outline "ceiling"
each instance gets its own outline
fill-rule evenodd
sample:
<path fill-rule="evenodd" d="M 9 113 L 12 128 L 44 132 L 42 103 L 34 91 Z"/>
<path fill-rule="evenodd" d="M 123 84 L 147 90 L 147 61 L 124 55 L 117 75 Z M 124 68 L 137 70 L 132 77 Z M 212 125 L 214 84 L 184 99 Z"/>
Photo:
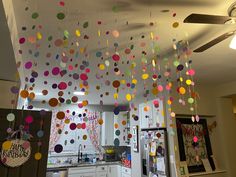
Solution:
<path fill-rule="evenodd" d="M 63 77 L 50 76 L 46 78 L 42 76 L 45 69 L 50 71 L 55 66 L 60 66 L 60 60 L 56 59 L 57 54 L 61 56 L 64 54 L 69 58 L 73 58 L 72 64 L 79 63 L 79 66 L 83 60 L 89 61 L 91 71 L 89 78 L 90 94 L 80 99 L 88 99 L 91 104 L 98 104 L 100 100 L 104 100 L 104 104 L 114 104 L 113 94 L 116 90 L 111 87 L 104 86 L 105 80 L 123 79 L 121 76 L 116 76 L 113 71 L 114 67 L 110 67 L 106 70 L 110 73 L 107 77 L 104 71 L 99 71 L 96 66 L 108 59 L 113 66 L 111 59 L 105 55 L 103 60 L 95 56 L 97 51 L 106 52 L 115 53 L 114 43 L 117 42 L 119 46 L 116 51 L 123 55 L 125 49 L 133 44 L 137 46 L 133 51 L 134 59 L 138 67 L 141 67 L 142 50 L 147 52 L 146 58 L 150 60 L 154 56 L 151 54 L 150 39 L 150 33 L 153 32 L 156 38 L 155 43 L 160 49 L 159 55 L 163 58 L 167 57 L 169 58 L 173 57 L 172 40 L 189 40 L 192 50 L 223 33 L 235 29 L 234 25 L 209 25 L 187 24 L 182 23 L 185 17 L 192 13 L 199 13 L 223 15 L 227 15 L 228 7 L 235 1 L 209 0 L 157 0 L 125 0 L 121 1 L 109 0 L 90 1 L 76 0 L 64 1 L 66 6 L 59 6 L 59 0 L 18 0 L 13 2 L 14 17 L 17 25 L 17 31 L 10 31 L 17 33 L 19 38 L 23 37 L 28 38 L 33 36 L 37 36 L 37 32 L 42 33 L 42 39 L 34 43 L 25 43 L 19 46 L 23 53 L 20 58 L 16 58 L 17 61 L 21 61 L 23 64 L 28 61 L 34 61 L 35 66 L 32 68 L 37 71 L 40 77 L 36 78 L 34 92 L 41 92 L 44 88 L 49 90 L 50 96 L 37 96 L 38 100 L 47 99 L 57 96 L 57 91 L 51 89 L 51 84 L 61 81 L 73 81 L 69 75 L 70 71 Z M 235 80 L 236 69 L 236 65 L 234 64 L 236 51 L 228 48 L 229 43 L 232 38 L 221 43 L 202 53 L 194 53 L 191 57 L 196 72 L 196 77 L 197 83 L 214 85 Z M 65 31 L 68 31 L 69 38 L 68 41 L 69 45 L 63 48 L 55 47 L 53 42 L 58 38 L 62 38 Z M 122 57 L 121 62 L 118 64 L 122 74 L 129 71 L 130 67 L 126 63 L 128 57 Z M 74 49 L 80 51 L 81 48 L 85 48 L 84 54 L 80 54 L 76 57 L 68 54 L 70 49 Z M 79 87 L 79 81 L 68 89 L 65 94 L 70 97 L 75 89 Z M 119 38 L 114 38 L 111 34 L 107 36 L 104 32 L 118 30 L 120 34 Z M 137 94 L 142 94 L 144 82 L 140 81 L 137 86 Z M 64 20 L 58 20 L 56 16 L 58 12 L 62 12 L 66 15 Z M 22 78 L 30 75 L 32 70 L 24 70 L 21 74 Z M 139 81 L 142 73 L 140 69 L 136 69 L 136 77 Z M 39 16 L 36 20 L 31 17 L 34 12 L 38 12 Z M 81 32 L 81 36 L 76 38 L 75 31 L 78 28 Z M 121 93 L 124 94 L 131 91 L 124 86 Z M 101 99 L 99 94 L 103 94 L 110 91 L 110 96 L 105 96 Z M 175 22 L 179 22 L 179 28 L 173 28 L 172 25 Z M 89 22 L 88 28 L 83 28 L 83 24 L 87 21 Z M 119 101 L 125 102 L 125 98 L 120 96 Z M 50 35 L 54 38 L 51 42 L 47 39 Z M 87 35 L 90 39 L 83 39 L 83 35 Z M 102 88 L 99 90 L 95 89 L 98 84 Z M 141 43 L 145 43 L 146 47 L 140 47 Z M 101 37 L 98 36 L 98 29 L 101 33 Z M 153 22 L 154 26 L 149 26 L 150 22 Z M 13 45 L 19 42 L 13 40 Z M 95 78 L 102 75 L 102 79 Z M 31 29 L 34 24 L 36 29 Z M 42 83 L 46 80 L 49 84 Z M 98 25 L 98 21 L 101 21 L 101 25 Z M 123 78 L 128 80 L 127 75 Z M 22 27 L 27 28 L 22 31 Z M 50 49 L 47 45 L 51 45 Z M 50 57 L 45 57 L 50 54 Z M 107 46 L 107 39 L 109 43 Z M 175 17 L 172 16 L 176 13 Z"/>

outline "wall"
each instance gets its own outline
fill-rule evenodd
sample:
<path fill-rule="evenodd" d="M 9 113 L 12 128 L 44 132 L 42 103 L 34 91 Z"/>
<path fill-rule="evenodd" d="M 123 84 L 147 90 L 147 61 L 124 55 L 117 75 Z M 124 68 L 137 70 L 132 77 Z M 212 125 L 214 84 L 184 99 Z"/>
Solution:
<path fill-rule="evenodd" d="M 231 95 L 236 93 L 236 82 L 234 83 L 221 85 L 217 87 L 215 87 L 204 85 L 196 87 L 198 92 L 199 92 L 200 98 L 198 102 L 198 114 L 212 116 L 207 118 L 208 124 L 210 124 L 215 121 L 217 121 L 217 126 L 210 135 L 213 153 L 217 161 L 220 168 L 224 170 L 227 170 L 228 174 L 226 173 L 211 175 L 209 177 L 236 177 L 236 169 L 232 166 L 236 164 L 236 151 L 235 153 L 236 142 L 232 141 L 233 137 L 236 133 L 235 124 L 236 119 L 234 118 L 232 106 L 232 98 L 221 98 L 222 96 L 226 96 Z M 132 162 L 136 162 L 132 164 L 132 169 L 133 173 L 132 177 L 141 177 L 141 163 L 141 158 L 140 154 L 132 151 Z M 172 106 L 173 110 L 178 114 L 189 114 L 191 113 L 188 106 L 184 107 L 178 104 L 176 99 L 175 102 Z M 174 146 L 175 150 L 175 159 L 177 163 L 179 161 L 177 141 L 176 135 L 171 141 L 171 137 L 169 137 L 170 145 Z M 135 121 L 131 118 L 131 127 L 135 125 L 139 125 L 139 121 Z M 144 102 L 144 99 L 138 98 L 136 101 L 136 106 L 140 103 Z M 173 165 L 172 163 L 172 173 L 171 177 L 175 177 Z M 174 94 L 173 97 L 178 98 L 177 94 Z"/>
<path fill-rule="evenodd" d="M 0 80 L 0 97 L 1 99 L 0 104 L 0 108 L 10 108 L 8 109 L 16 108 L 16 104 L 12 105 L 11 102 L 11 100 L 15 99 L 17 103 L 17 95 L 13 95 L 15 94 L 11 93 L 11 90 L 10 90 L 12 86 L 17 86 L 18 84 L 18 83 L 10 81 L 8 81 Z"/>

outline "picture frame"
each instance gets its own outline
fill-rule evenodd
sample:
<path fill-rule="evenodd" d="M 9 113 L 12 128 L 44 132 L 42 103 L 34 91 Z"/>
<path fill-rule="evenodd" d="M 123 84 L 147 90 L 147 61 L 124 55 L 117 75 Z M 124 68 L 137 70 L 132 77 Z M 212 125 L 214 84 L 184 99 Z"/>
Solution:
<path fill-rule="evenodd" d="M 186 161 L 182 161 L 184 162 L 180 162 L 179 165 L 179 176 L 182 177 L 189 177 L 189 173 Z"/>
<path fill-rule="evenodd" d="M 139 142 L 138 144 L 139 140 L 138 135 L 139 137 L 138 132 L 139 127 L 137 126 L 133 126 L 132 130 L 133 144 L 133 151 L 135 152 L 139 152 Z"/>
<path fill-rule="evenodd" d="M 191 118 L 189 117 L 190 118 L 183 117 L 185 118 L 178 117 L 176 120 L 177 132 L 179 148 L 180 162 L 185 162 L 186 161 L 189 173 L 204 172 L 206 171 L 204 167 L 204 165 L 201 159 L 208 159 L 211 167 L 214 172 L 215 169 L 214 161 L 212 157 L 212 152 L 207 123 L 206 119 L 200 119 L 199 122 L 192 122 Z M 194 147 L 194 143 L 193 141 L 194 135 L 198 137 L 197 145 L 195 144 L 197 148 Z M 200 160 L 197 160 L 196 156 L 198 156 Z"/>

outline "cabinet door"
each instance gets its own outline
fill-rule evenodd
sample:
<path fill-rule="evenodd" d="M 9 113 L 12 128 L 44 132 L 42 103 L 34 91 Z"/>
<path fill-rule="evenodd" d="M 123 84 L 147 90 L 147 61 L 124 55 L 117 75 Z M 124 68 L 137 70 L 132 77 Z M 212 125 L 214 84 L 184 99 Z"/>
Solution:
<path fill-rule="evenodd" d="M 95 173 L 76 173 L 78 174 L 75 173 L 73 174 L 69 174 L 68 177 L 96 177 Z"/>
<path fill-rule="evenodd" d="M 95 173 L 83 173 L 85 174 L 80 174 L 80 176 L 78 177 L 96 177 Z"/>
<path fill-rule="evenodd" d="M 110 132 L 114 132 L 114 113 L 112 112 L 103 112 L 102 115 L 103 123 L 101 133 L 101 145 L 104 146 L 113 146 L 114 144 L 114 134 Z"/>
<path fill-rule="evenodd" d="M 108 177 L 121 177 L 121 166 L 119 165 L 110 165 L 108 168 Z"/>
<path fill-rule="evenodd" d="M 163 105 L 163 101 L 159 99 L 154 99 L 156 100 L 148 101 L 147 103 L 143 103 L 139 105 L 139 114 L 141 119 L 140 126 L 142 128 L 150 128 L 161 127 L 165 127 L 164 114 L 165 111 Z M 156 106 L 155 107 L 154 102 L 156 102 L 158 106 Z"/>
<path fill-rule="evenodd" d="M 96 175 L 96 177 L 107 177 L 107 173 L 105 172 L 97 172 Z"/>
<path fill-rule="evenodd" d="M 127 121 L 128 113 L 126 112 L 120 112 L 119 115 L 115 115 L 114 118 L 114 124 L 117 124 L 118 126 L 118 128 L 114 128 L 114 140 L 118 138 L 120 143 L 119 146 L 127 146 L 128 142 L 127 144 Z"/>
<path fill-rule="evenodd" d="M 123 173 L 122 172 L 122 177 L 131 177 L 131 175 Z"/>
<path fill-rule="evenodd" d="M 166 127 L 165 123 L 164 114 L 164 110 L 163 101 L 158 98 L 156 99 L 151 102 L 152 110 L 153 123 L 158 127 Z M 155 102 L 159 103 L 158 104 L 158 107 L 154 107 L 156 106 L 152 103 Z"/>
<path fill-rule="evenodd" d="M 152 104 L 151 106 L 150 102 L 146 102 L 148 103 L 143 103 L 139 105 L 139 111 L 140 121 L 141 119 L 140 123 L 140 127 L 143 128 L 152 128 L 150 127 L 155 125 L 153 125 L 153 121 L 152 117 L 153 119 L 152 108 Z"/>

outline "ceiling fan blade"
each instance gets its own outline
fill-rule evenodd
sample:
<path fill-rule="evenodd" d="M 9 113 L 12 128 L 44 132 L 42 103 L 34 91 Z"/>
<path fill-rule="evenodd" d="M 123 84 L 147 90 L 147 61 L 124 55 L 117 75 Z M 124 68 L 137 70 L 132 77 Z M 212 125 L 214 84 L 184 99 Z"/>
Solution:
<path fill-rule="evenodd" d="M 235 31 L 231 31 L 231 32 L 226 33 L 214 39 L 200 47 L 194 50 L 193 52 L 199 53 L 204 51 L 219 43 L 224 40 L 235 34 Z"/>
<path fill-rule="evenodd" d="M 194 14 L 194 13 L 190 15 L 184 19 L 184 23 L 194 23 L 211 24 L 235 24 L 236 20 L 236 18 L 227 16 L 208 15 L 206 14 Z"/>

